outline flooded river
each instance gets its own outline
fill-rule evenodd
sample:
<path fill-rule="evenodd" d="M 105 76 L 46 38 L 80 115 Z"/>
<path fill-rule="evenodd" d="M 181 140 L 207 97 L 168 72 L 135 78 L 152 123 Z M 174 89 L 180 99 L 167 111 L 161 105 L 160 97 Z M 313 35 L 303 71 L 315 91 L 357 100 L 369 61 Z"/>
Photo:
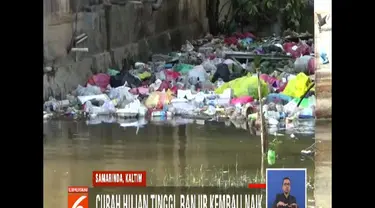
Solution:
<path fill-rule="evenodd" d="M 249 182 L 256 181 L 260 182 L 262 178 L 261 172 L 262 162 L 264 168 L 268 167 L 267 162 L 261 155 L 260 138 L 255 136 L 250 136 L 248 131 L 235 127 L 232 123 L 206 122 L 203 126 L 201 121 L 190 120 L 193 123 L 182 125 L 165 125 L 149 124 L 139 128 L 133 127 L 122 127 L 117 123 L 106 123 L 89 125 L 84 121 L 54 120 L 44 122 L 44 206 L 48 208 L 67 208 L 67 185 L 91 185 L 91 175 L 93 170 L 147 170 L 147 186 L 183 185 L 192 186 L 208 185 L 213 186 L 246 186 Z M 307 168 L 309 181 L 313 187 L 315 170 L 314 157 L 301 157 L 301 150 L 313 144 L 315 140 L 311 137 L 298 136 L 293 139 L 288 136 L 277 137 L 282 141 L 277 148 L 278 159 L 272 167 Z M 308 191 L 309 199 L 313 199 L 313 188 Z M 271 140 L 275 136 L 270 136 Z"/>

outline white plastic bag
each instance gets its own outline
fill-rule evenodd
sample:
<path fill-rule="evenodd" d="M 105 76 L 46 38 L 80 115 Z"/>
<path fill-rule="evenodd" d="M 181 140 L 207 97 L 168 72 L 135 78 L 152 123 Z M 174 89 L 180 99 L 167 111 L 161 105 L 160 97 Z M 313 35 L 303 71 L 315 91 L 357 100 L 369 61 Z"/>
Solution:
<path fill-rule="evenodd" d="M 143 104 L 142 105 L 138 99 L 135 99 L 134 101 L 124 106 L 126 107 L 119 109 L 117 109 L 116 114 L 121 117 L 133 117 L 138 115 L 141 116 L 145 116 L 147 111 L 147 109 Z"/>
<path fill-rule="evenodd" d="M 285 105 L 284 106 L 284 112 L 288 115 L 292 115 L 297 112 L 298 108 L 297 107 L 297 103 L 293 100 L 290 101 L 290 102 Z"/>
<path fill-rule="evenodd" d="M 196 66 L 188 72 L 188 77 L 190 84 L 194 85 L 198 83 L 198 81 L 201 82 L 205 82 L 208 77 L 208 76 L 203 66 L 202 65 L 198 65 Z"/>
<path fill-rule="evenodd" d="M 83 96 L 79 96 L 77 97 L 78 99 L 81 103 L 81 104 L 85 104 L 87 101 L 95 99 L 96 100 L 101 100 L 105 101 L 110 99 L 109 98 L 106 94 L 101 94 L 99 95 L 93 95 Z"/>
<path fill-rule="evenodd" d="M 102 92 L 100 88 L 101 87 L 95 86 L 93 86 L 89 84 L 87 84 L 87 87 L 84 87 L 80 85 L 79 84 L 75 91 L 77 96 L 82 96 L 97 95 L 102 94 Z"/>
<path fill-rule="evenodd" d="M 134 95 L 129 92 L 130 88 L 124 85 L 116 88 L 110 88 L 109 86 L 109 92 L 108 94 L 110 99 L 112 100 L 116 100 L 118 104 L 122 103 L 124 101 L 132 102 L 133 101 L 138 97 Z"/>
<path fill-rule="evenodd" d="M 202 65 L 205 70 L 206 71 L 211 72 L 215 72 L 217 68 L 216 68 L 215 64 L 213 64 L 211 60 L 207 60 L 203 62 Z"/>
<path fill-rule="evenodd" d="M 91 115 L 107 115 L 115 112 L 116 110 L 116 109 L 113 104 L 112 101 L 108 100 L 106 100 L 103 105 L 99 107 L 92 105 L 93 104 L 89 101 L 88 100 L 85 104 L 85 112 L 89 113 Z"/>

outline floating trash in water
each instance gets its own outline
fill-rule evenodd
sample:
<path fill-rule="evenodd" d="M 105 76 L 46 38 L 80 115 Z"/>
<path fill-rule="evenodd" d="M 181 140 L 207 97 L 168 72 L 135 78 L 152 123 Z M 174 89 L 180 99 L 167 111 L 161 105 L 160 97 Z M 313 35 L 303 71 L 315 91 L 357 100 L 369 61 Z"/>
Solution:
<path fill-rule="evenodd" d="M 285 134 L 281 134 L 281 133 L 274 132 L 273 135 L 276 136 L 285 136 Z"/>
<path fill-rule="evenodd" d="M 302 150 L 301 153 L 304 154 L 311 154 L 314 152 L 311 150 Z"/>
<path fill-rule="evenodd" d="M 315 154 L 316 150 L 317 150 L 316 148 L 316 144 L 321 142 L 322 141 L 317 141 L 308 147 L 302 150 L 301 149 L 301 154 L 305 155 L 309 156 L 307 155 L 311 155 Z"/>
<path fill-rule="evenodd" d="M 268 152 L 267 157 L 268 165 L 274 165 L 276 161 L 276 152 L 273 150 L 269 149 Z"/>

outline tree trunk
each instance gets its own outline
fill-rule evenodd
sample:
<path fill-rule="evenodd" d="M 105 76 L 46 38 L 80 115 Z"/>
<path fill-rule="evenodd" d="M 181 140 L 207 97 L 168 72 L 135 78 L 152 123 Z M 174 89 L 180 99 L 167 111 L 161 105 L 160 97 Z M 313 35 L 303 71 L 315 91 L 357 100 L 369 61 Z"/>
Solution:
<path fill-rule="evenodd" d="M 282 34 L 281 30 L 282 32 L 283 19 L 283 15 L 279 12 L 277 15 L 277 20 L 273 25 L 273 34 L 274 32 L 276 36 L 281 36 Z"/>

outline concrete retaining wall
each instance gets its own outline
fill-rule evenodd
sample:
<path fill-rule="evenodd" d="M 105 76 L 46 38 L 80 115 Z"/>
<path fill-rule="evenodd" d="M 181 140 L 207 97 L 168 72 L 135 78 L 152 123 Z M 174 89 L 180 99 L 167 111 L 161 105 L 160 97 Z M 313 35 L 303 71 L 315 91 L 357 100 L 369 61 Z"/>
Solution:
<path fill-rule="evenodd" d="M 330 63 L 325 65 L 317 64 L 316 78 L 316 90 L 317 100 L 316 115 L 318 119 L 323 118 L 332 118 L 332 70 L 331 66 L 332 62 L 332 54 L 331 50 L 332 36 L 332 32 L 326 29 L 331 28 L 331 24 L 330 20 L 326 25 L 323 26 L 321 31 L 319 30 L 317 22 L 318 22 L 316 14 L 315 17 L 315 50 L 316 54 L 319 54 L 319 49 L 324 48 L 328 56 Z M 315 12 L 323 15 L 330 14 L 330 1 L 315 1 Z M 318 56 L 316 62 L 319 63 Z"/>
<path fill-rule="evenodd" d="M 151 4 L 142 4 L 138 2 L 129 2 L 124 5 L 113 5 L 107 10 L 103 4 L 87 6 L 87 11 L 77 13 L 52 12 L 45 8 L 44 21 L 44 55 L 45 65 L 49 66 L 53 64 L 56 69 L 54 73 L 44 74 L 44 99 L 53 96 L 57 98 L 62 98 L 79 84 L 85 84 L 88 77 L 94 73 L 106 71 L 108 67 L 115 67 L 120 68 L 123 58 L 131 58 L 135 60 L 146 61 L 152 53 L 165 53 L 180 48 L 184 42 L 198 37 L 207 30 L 206 9 L 205 1 L 195 0 L 164 0 L 161 8 L 157 11 L 152 11 Z M 88 39 L 77 47 L 89 47 L 89 52 L 79 54 L 79 59 L 76 63 L 74 52 L 67 52 L 74 31 L 78 34 L 87 33 Z"/>
<path fill-rule="evenodd" d="M 64 98 L 66 94 L 76 88 L 78 84 L 85 84 L 89 76 L 97 72 L 104 72 L 109 67 L 121 68 L 123 58 L 132 58 L 133 60 L 146 61 L 152 53 L 166 53 L 179 48 L 187 40 L 195 39 L 207 31 L 208 23 L 206 16 L 206 0 L 164 0 L 161 8 L 157 11 L 152 11 L 150 3 L 139 3 L 142 1 L 133 1 L 121 0 L 128 3 L 121 5 L 113 5 L 105 8 L 101 0 L 44 0 L 44 58 L 46 66 L 54 66 L 55 71 L 44 75 L 44 86 L 43 90 L 44 100 L 51 96 L 59 99 Z M 75 61 L 76 53 L 67 51 L 73 37 L 73 32 L 77 35 L 84 33 L 88 35 L 88 39 L 77 47 L 88 47 L 90 52 L 78 53 L 78 61 Z M 268 28 L 271 26 L 265 26 L 266 36 L 274 33 Z M 84 12 L 74 12 L 85 6 Z M 111 2 L 116 0 L 106 0 Z"/>

